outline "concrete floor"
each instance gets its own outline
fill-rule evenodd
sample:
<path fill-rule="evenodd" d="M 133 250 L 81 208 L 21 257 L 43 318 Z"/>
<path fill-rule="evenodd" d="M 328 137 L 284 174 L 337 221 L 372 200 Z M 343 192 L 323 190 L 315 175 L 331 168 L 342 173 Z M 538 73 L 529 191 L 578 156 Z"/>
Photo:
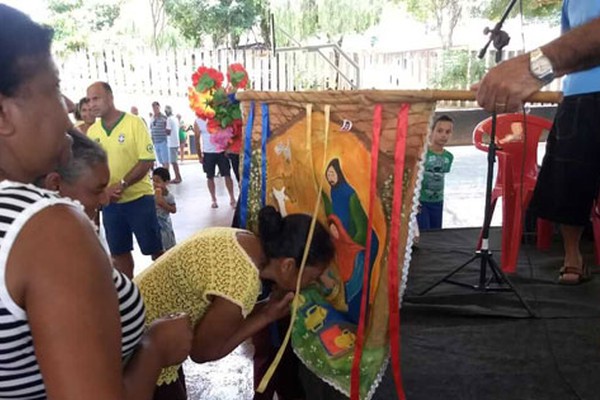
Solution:
<path fill-rule="evenodd" d="M 486 154 L 477 150 L 472 146 L 449 147 L 455 158 L 451 171 L 446 178 L 446 185 L 444 215 L 444 228 L 480 226 L 483 218 L 486 165 Z M 201 165 L 195 160 L 186 160 L 181 166 L 183 182 L 177 185 L 170 185 L 176 199 L 178 211 L 172 218 L 177 240 L 181 241 L 203 228 L 211 226 L 230 226 L 234 211 L 229 205 L 229 200 L 223 179 L 217 178 L 216 183 L 219 208 L 212 209 L 205 178 Z M 244 400 L 253 398 L 252 361 L 252 345 L 244 344 L 229 356 L 217 362 L 200 365 L 189 362 L 185 365 L 190 400 Z M 143 256 L 137 250 L 133 253 L 136 264 L 135 272 L 139 273 L 151 264 L 150 258 Z M 501 225 L 501 208 L 499 204 L 493 219 L 493 225 Z M 540 147 L 540 161 L 544 149 Z M 238 195 L 236 186 L 234 194 Z"/>

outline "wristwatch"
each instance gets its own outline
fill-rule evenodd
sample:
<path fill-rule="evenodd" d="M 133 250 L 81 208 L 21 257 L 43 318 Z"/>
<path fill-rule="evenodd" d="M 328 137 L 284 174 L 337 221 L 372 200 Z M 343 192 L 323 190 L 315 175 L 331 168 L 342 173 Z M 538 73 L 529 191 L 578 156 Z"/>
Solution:
<path fill-rule="evenodd" d="M 550 60 L 544 54 L 540 48 L 537 48 L 530 53 L 530 71 L 533 76 L 542 82 L 546 85 L 553 81 L 555 77 L 555 74 Z"/>
<path fill-rule="evenodd" d="M 121 187 L 124 189 L 125 189 L 129 186 L 127 182 L 123 179 L 121 179 L 120 182 Z"/>

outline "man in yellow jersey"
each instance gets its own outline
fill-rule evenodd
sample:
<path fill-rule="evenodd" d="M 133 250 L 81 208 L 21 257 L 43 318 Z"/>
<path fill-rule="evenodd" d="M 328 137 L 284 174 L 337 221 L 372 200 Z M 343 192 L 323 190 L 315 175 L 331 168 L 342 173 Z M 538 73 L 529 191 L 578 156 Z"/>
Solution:
<path fill-rule="evenodd" d="M 132 234 L 135 234 L 142 253 L 155 259 L 162 254 L 161 236 L 155 209 L 154 191 L 149 176 L 149 171 L 152 167 L 155 159 L 154 150 L 148 130 L 140 118 L 115 108 L 112 90 L 109 84 L 104 82 L 96 82 L 86 90 L 92 113 L 99 118 L 88 130 L 88 136 L 100 144 L 108 154 L 109 167 L 111 175 L 107 192 L 111 204 L 103 208 L 103 221 L 110 250 L 115 263 L 115 267 L 130 277 L 133 276 L 134 262 L 131 252 L 133 248 Z"/>

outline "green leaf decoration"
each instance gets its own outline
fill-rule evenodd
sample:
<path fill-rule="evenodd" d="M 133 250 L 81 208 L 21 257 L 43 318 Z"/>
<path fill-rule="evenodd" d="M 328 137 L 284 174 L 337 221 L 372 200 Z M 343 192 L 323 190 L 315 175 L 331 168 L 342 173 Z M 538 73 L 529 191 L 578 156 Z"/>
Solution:
<path fill-rule="evenodd" d="M 204 92 L 210 89 L 214 86 L 216 82 L 207 74 L 204 74 L 199 80 L 197 85 L 196 86 L 196 90 L 200 92 Z"/>

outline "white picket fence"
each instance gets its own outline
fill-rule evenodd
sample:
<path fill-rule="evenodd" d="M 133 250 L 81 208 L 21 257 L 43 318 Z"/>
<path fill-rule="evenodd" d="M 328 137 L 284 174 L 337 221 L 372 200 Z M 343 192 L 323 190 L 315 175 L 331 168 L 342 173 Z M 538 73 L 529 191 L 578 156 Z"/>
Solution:
<path fill-rule="evenodd" d="M 191 84 L 191 74 L 200 65 L 210 66 L 225 72 L 228 65 L 235 62 L 242 63 L 248 71 L 253 89 L 265 91 L 291 91 L 313 89 L 321 90 L 336 89 L 350 90 L 352 85 L 336 75 L 335 70 L 324 60 L 321 54 L 333 61 L 335 56 L 331 49 L 323 49 L 320 54 L 314 51 L 291 51 L 276 53 L 260 49 L 231 50 L 227 49 L 208 50 L 204 49 L 168 50 L 155 54 L 150 48 L 133 51 L 114 48 L 107 48 L 99 52 L 86 50 L 63 57 L 56 56 L 64 92 L 75 100 L 85 95 L 85 90 L 90 83 L 100 80 L 109 82 L 117 96 L 130 105 L 143 104 L 143 109 L 150 108 L 150 101 L 163 99 L 162 103 L 175 105 L 176 109 L 187 109 L 187 89 Z M 442 51 L 437 49 L 389 53 L 360 52 L 348 54 L 360 68 L 360 88 L 393 89 L 421 89 L 429 87 L 442 59 Z M 338 68 L 355 84 L 359 78 L 354 68 L 341 56 Z M 560 90 L 560 82 L 554 82 L 549 90 Z M 487 65 L 491 65 L 494 54 L 490 54 L 486 60 Z M 447 106 L 464 106 L 464 103 L 448 103 Z M 517 54 L 506 53 L 504 58 L 510 58 Z M 453 89 L 469 89 L 465 87 Z"/>

